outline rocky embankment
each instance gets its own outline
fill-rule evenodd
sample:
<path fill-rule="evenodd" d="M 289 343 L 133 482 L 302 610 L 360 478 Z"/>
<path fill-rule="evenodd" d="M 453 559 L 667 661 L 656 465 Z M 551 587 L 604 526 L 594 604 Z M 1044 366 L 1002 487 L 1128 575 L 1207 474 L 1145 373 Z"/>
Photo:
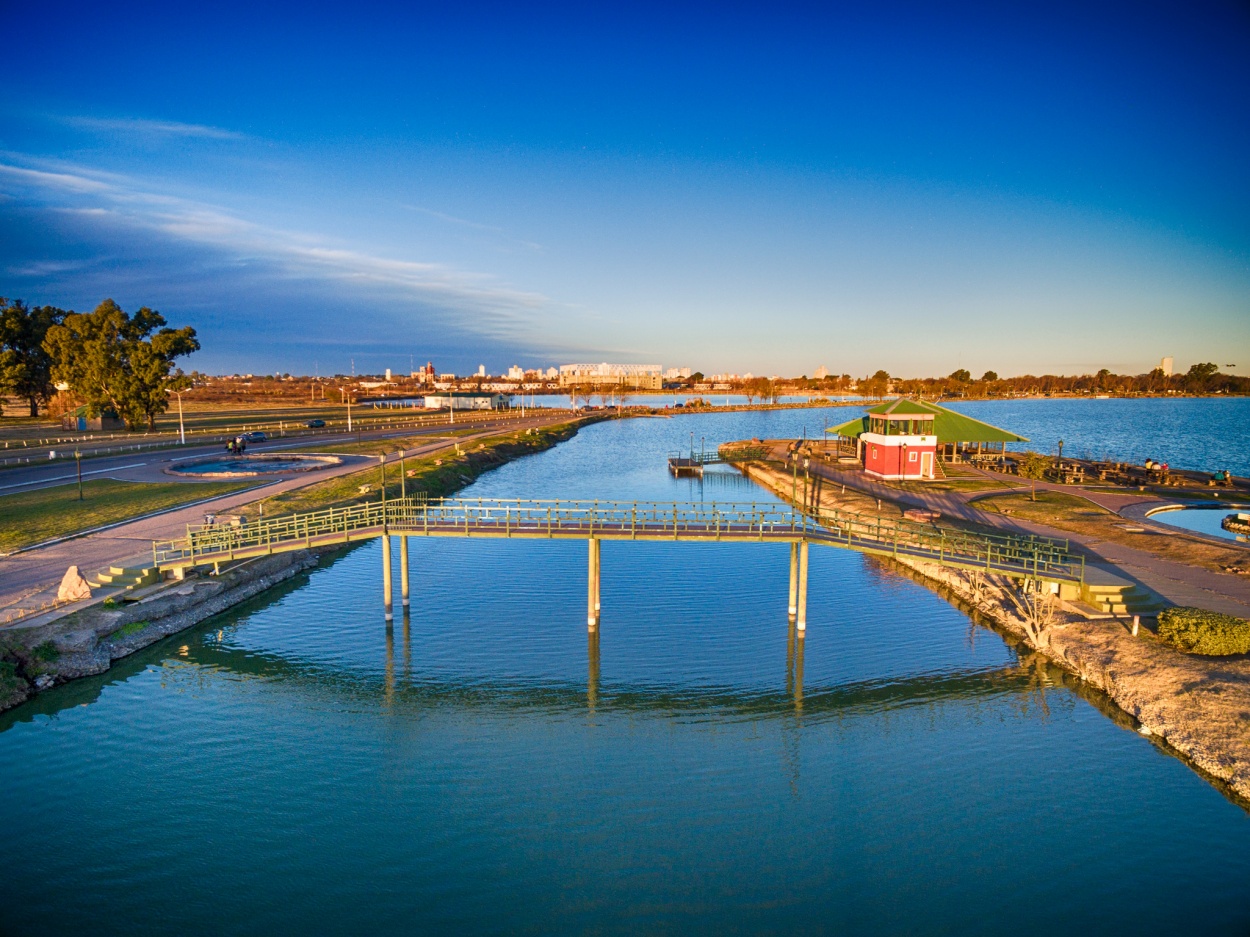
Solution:
<path fill-rule="evenodd" d="M 112 608 L 97 604 L 40 626 L 7 628 L 0 636 L 0 710 L 16 706 L 35 693 L 72 679 L 104 672 L 117 660 L 168 636 L 192 626 L 274 586 L 317 564 L 316 551 L 300 551 L 257 558 L 222 571 L 219 576 L 193 577 L 168 585 L 144 598 Z"/>
<path fill-rule="evenodd" d="M 1141 734 L 1155 737 L 1241 801 L 1250 805 L 1250 660 L 1245 656 L 1215 658 L 1186 654 L 1162 642 L 1145 625 L 1133 636 L 1131 623 L 1120 618 L 1088 620 L 1059 604 L 1022 592 L 1022 584 L 1007 577 L 945 567 L 908 558 L 880 560 L 909 568 L 943 595 L 977 611 L 980 616 L 1103 693 L 1134 720 Z M 749 476 L 788 501 L 789 477 L 768 468 L 753 466 Z"/>

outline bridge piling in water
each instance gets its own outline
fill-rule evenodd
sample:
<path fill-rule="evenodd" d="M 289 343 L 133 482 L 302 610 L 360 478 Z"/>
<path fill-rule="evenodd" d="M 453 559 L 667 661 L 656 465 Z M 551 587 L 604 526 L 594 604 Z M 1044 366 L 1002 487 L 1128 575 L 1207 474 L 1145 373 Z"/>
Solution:
<path fill-rule="evenodd" d="M 400 563 L 401 585 L 401 602 L 406 614 L 410 604 L 410 580 L 409 547 L 408 536 L 406 534 L 400 536 Z"/>
<path fill-rule="evenodd" d="M 789 598 L 788 605 L 788 619 L 793 622 L 797 614 L 798 570 L 798 558 L 799 548 L 797 542 L 790 542 Z"/>
<path fill-rule="evenodd" d="M 588 631 L 597 631 L 600 615 L 600 548 L 601 540 L 593 537 L 588 540 L 588 608 L 587 619 Z"/>
<path fill-rule="evenodd" d="M 383 595 L 385 619 L 388 623 L 393 621 L 393 591 L 390 535 L 385 533 L 381 536 L 382 546 L 383 586 Z"/>
<path fill-rule="evenodd" d="M 799 637 L 804 637 L 806 625 L 809 548 L 808 540 L 803 540 L 799 545 L 798 601 L 796 627 Z"/>

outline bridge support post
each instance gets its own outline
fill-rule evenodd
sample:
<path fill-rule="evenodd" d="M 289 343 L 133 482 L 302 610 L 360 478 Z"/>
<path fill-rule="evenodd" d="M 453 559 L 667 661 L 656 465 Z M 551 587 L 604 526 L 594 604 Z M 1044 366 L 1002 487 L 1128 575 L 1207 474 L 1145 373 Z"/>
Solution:
<path fill-rule="evenodd" d="M 799 546 L 797 542 L 791 542 L 790 547 L 789 601 L 788 606 L 788 616 L 791 621 L 795 619 L 797 612 L 798 590 L 798 568 Z"/>
<path fill-rule="evenodd" d="M 600 614 L 600 539 L 591 537 L 588 541 L 588 610 L 587 617 L 588 631 L 596 631 L 599 622 Z"/>
<path fill-rule="evenodd" d="M 409 544 L 407 535 L 400 535 L 400 564 L 401 586 L 401 600 L 402 606 L 405 611 L 410 607 L 410 577 L 409 554 Z"/>
<path fill-rule="evenodd" d="M 381 538 L 382 542 L 383 588 L 384 611 L 385 619 L 388 623 L 393 621 L 393 589 L 390 535 L 384 533 Z"/>
<path fill-rule="evenodd" d="M 809 544 L 805 539 L 799 546 L 799 576 L 798 601 L 796 625 L 798 636 L 802 637 L 805 631 L 806 622 L 808 580 Z"/>

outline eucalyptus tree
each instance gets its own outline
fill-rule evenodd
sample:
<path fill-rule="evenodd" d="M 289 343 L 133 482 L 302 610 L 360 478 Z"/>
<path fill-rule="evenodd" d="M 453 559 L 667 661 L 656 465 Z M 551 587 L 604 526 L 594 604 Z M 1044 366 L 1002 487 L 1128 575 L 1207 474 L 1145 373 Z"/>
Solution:
<path fill-rule="evenodd" d="M 28 401 L 30 417 L 38 417 L 40 404 L 48 402 L 55 390 L 52 374 L 53 361 L 43 344 L 49 329 L 60 323 L 67 313 L 51 305 L 30 307 L 20 300 L 10 301 L 0 296 L 0 390 L 14 394 Z"/>
<path fill-rule="evenodd" d="M 130 316 L 109 298 L 88 314 L 68 313 L 60 324 L 49 328 L 44 346 L 53 359 L 53 379 L 64 382 L 85 402 L 92 416 L 109 410 L 125 420 L 129 428 L 136 429 L 146 423 L 149 429 L 154 428 L 155 418 L 169 407 L 169 392 L 182 373 L 173 373 L 173 360 L 200 349 L 194 328 L 171 329 L 161 314 L 145 306 Z"/>

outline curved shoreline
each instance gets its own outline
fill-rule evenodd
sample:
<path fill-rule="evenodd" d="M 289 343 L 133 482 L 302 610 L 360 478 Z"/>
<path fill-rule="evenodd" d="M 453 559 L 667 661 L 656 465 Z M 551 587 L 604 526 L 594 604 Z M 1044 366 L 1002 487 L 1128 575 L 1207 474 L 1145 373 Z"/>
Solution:
<path fill-rule="evenodd" d="M 1043 626 L 1028 625 L 1019 609 L 1017 585 L 1005 576 L 970 573 L 900 556 L 896 559 L 879 558 L 920 576 L 950 602 L 952 595 L 1003 631 L 1107 696 L 1125 715 L 1132 718 L 1140 733 L 1161 741 L 1246 810 L 1250 810 L 1250 655 L 1216 658 L 1185 654 L 1161 642 L 1145 624 L 1134 637 L 1129 616 L 1089 620 L 1058 603 L 1052 621 Z M 775 487 L 764 473 L 753 472 L 748 476 L 788 503 L 788 484 Z"/>

